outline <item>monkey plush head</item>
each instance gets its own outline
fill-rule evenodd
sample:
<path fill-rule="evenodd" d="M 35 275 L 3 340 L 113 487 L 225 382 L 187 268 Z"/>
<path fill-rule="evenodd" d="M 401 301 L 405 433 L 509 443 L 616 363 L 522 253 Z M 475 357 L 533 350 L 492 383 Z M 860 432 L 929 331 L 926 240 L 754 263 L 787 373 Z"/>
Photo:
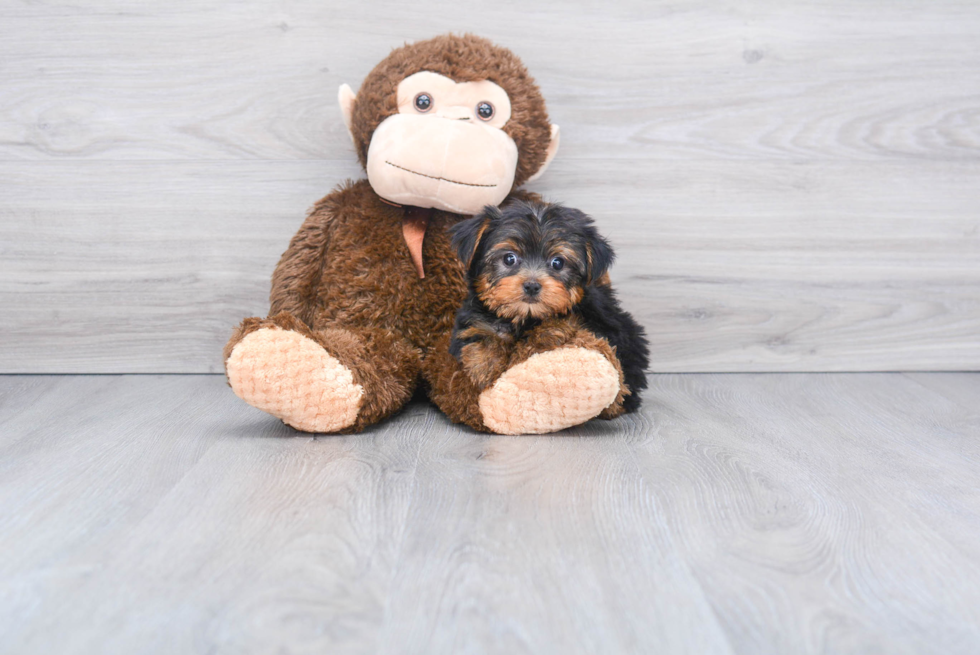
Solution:
<path fill-rule="evenodd" d="M 346 84 L 340 87 L 339 101 L 360 161 L 375 192 L 384 199 L 397 204 L 469 214 L 477 214 L 487 205 L 497 205 L 515 188 L 541 174 L 559 149 L 559 127 L 550 124 L 542 95 L 520 60 L 511 52 L 475 35 L 445 35 L 397 48 L 370 72 L 356 96 Z"/>

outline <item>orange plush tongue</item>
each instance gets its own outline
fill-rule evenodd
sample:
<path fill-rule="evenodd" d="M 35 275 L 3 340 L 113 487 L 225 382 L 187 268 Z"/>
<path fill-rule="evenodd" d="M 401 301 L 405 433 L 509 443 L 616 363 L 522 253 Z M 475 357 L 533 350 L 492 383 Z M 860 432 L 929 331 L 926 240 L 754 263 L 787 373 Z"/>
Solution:
<path fill-rule="evenodd" d="M 403 235 L 420 278 L 425 278 L 422 254 L 422 249 L 425 232 L 429 222 L 432 210 L 428 208 L 423 208 L 408 206 L 404 208 L 403 221 Z"/>

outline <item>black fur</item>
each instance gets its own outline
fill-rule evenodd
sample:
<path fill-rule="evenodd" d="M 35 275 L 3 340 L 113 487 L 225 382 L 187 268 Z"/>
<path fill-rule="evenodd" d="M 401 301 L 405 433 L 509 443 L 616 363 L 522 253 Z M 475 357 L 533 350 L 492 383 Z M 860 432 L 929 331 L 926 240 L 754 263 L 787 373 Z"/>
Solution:
<path fill-rule="evenodd" d="M 521 246 L 520 271 L 533 270 L 538 277 L 547 274 L 559 281 L 568 289 L 581 288 L 583 297 L 571 309 L 593 333 L 606 339 L 616 350 L 630 394 L 624 400 L 624 411 L 633 412 L 641 405 L 640 392 L 648 387 L 645 372 L 649 364 L 648 344 L 644 329 L 621 306 L 615 293 L 604 277 L 615 257 L 613 249 L 595 229 L 592 219 L 581 211 L 556 204 L 518 202 L 501 209 L 488 206 L 482 214 L 458 224 L 451 229 L 452 244 L 468 270 L 469 295 L 457 313 L 450 348 L 451 354 L 459 360 L 463 346 L 483 338 L 479 336 L 461 337 L 460 331 L 477 327 L 481 333 L 505 340 L 519 339 L 523 333 L 540 323 L 540 317 L 510 319 L 499 316 L 490 310 L 477 291 L 476 280 L 482 276 L 494 282 L 519 271 L 504 268 L 491 253 L 494 246 L 508 240 Z M 561 271 L 553 271 L 547 263 L 556 243 L 565 246 L 575 254 Z"/>
<path fill-rule="evenodd" d="M 460 222 L 450 229 L 451 244 L 460 259 L 469 267 L 473 259 L 481 237 L 481 229 L 484 225 L 495 221 L 499 221 L 502 217 L 499 210 L 493 206 L 487 206 L 482 214 Z"/>
<path fill-rule="evenodd" d="M 632 393 L 624 398 L 624 410 L 631 413 L 640 407 L 640 392 L 648 388 L 645 372 L 649 365 L 649 350 L 644 328 L 636 322 L 630 314 L 622 309 L 613 289 L 608 286 L 602 287 L 592 286 L 586 287 L 584 299 L 573 310 L 581 316 L 586 326 L 596 335 L 604 337 L 616 350 L 624 375 L 624 380 Z"/>

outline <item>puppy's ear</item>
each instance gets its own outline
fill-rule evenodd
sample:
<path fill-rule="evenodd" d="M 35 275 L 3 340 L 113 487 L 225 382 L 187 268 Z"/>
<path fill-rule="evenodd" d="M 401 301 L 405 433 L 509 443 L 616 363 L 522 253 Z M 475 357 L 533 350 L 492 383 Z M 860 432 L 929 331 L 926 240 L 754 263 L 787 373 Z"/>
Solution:
<path fill-rule="evenodd" d="M 452 246 L 460 260 L 469 268 L 472 262 L 484 234 L 492 222 L 500 218 L 500 212 L 496 207 L 487 205 L 484 209 L 483 213 L 460 222 L 453 226 L 449 230 Z"/>
<path fill-rule="evenodd" d="M 586 244 L 586 272 L 587 284 L 592 285 L 605 275 L 613 262 L 615 255 L 611 245 L 591 226 L 586 230 L 588 237 Z"/>

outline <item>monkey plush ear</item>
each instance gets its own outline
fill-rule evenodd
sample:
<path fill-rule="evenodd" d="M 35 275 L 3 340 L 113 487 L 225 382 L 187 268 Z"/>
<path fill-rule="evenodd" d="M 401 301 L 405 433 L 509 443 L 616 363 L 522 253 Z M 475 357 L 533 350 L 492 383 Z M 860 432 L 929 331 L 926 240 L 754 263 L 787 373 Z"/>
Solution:
<path fill-rule="evenodd" d="M 547 148 L 545 161 L 537 171 L 525 181 L 530 182 L 539 178 L 546 170 L 556 154 L 558 150 L 560 142 L 560 131 L 558 125 L 552 124 L 551 127 L 549 144 Z"/>
<path fill-rule="evenodd" d="M 451 243 L 459 258 L 469 269 L 480 242 L 487 229 L 493 221 L 498 220 L 501 216 L 499 209 L 489 205 L 484 208 L 484 213 L 460 222 L 450 228 Z"/>
<path fill-rule="evenodd" d="M 598 234 L 594 228 L 589 227 L 587 231 L 589 238 L 586 244 L 586 278 L 589 285 L 595 284 L 605 275 L 612 264 L 614 259 L 614 252 L 608 241 Z"/>
<path fill-rule="evenodd" d="M 342 113 L 345 124 L 349 132 L 351 131 L 353 104 L 356 96 L 349 85 L 345 83 L 340 86 L 338 94 L 338 100 Z M 351 133 L 352 139 L 354 134 Z"/>

